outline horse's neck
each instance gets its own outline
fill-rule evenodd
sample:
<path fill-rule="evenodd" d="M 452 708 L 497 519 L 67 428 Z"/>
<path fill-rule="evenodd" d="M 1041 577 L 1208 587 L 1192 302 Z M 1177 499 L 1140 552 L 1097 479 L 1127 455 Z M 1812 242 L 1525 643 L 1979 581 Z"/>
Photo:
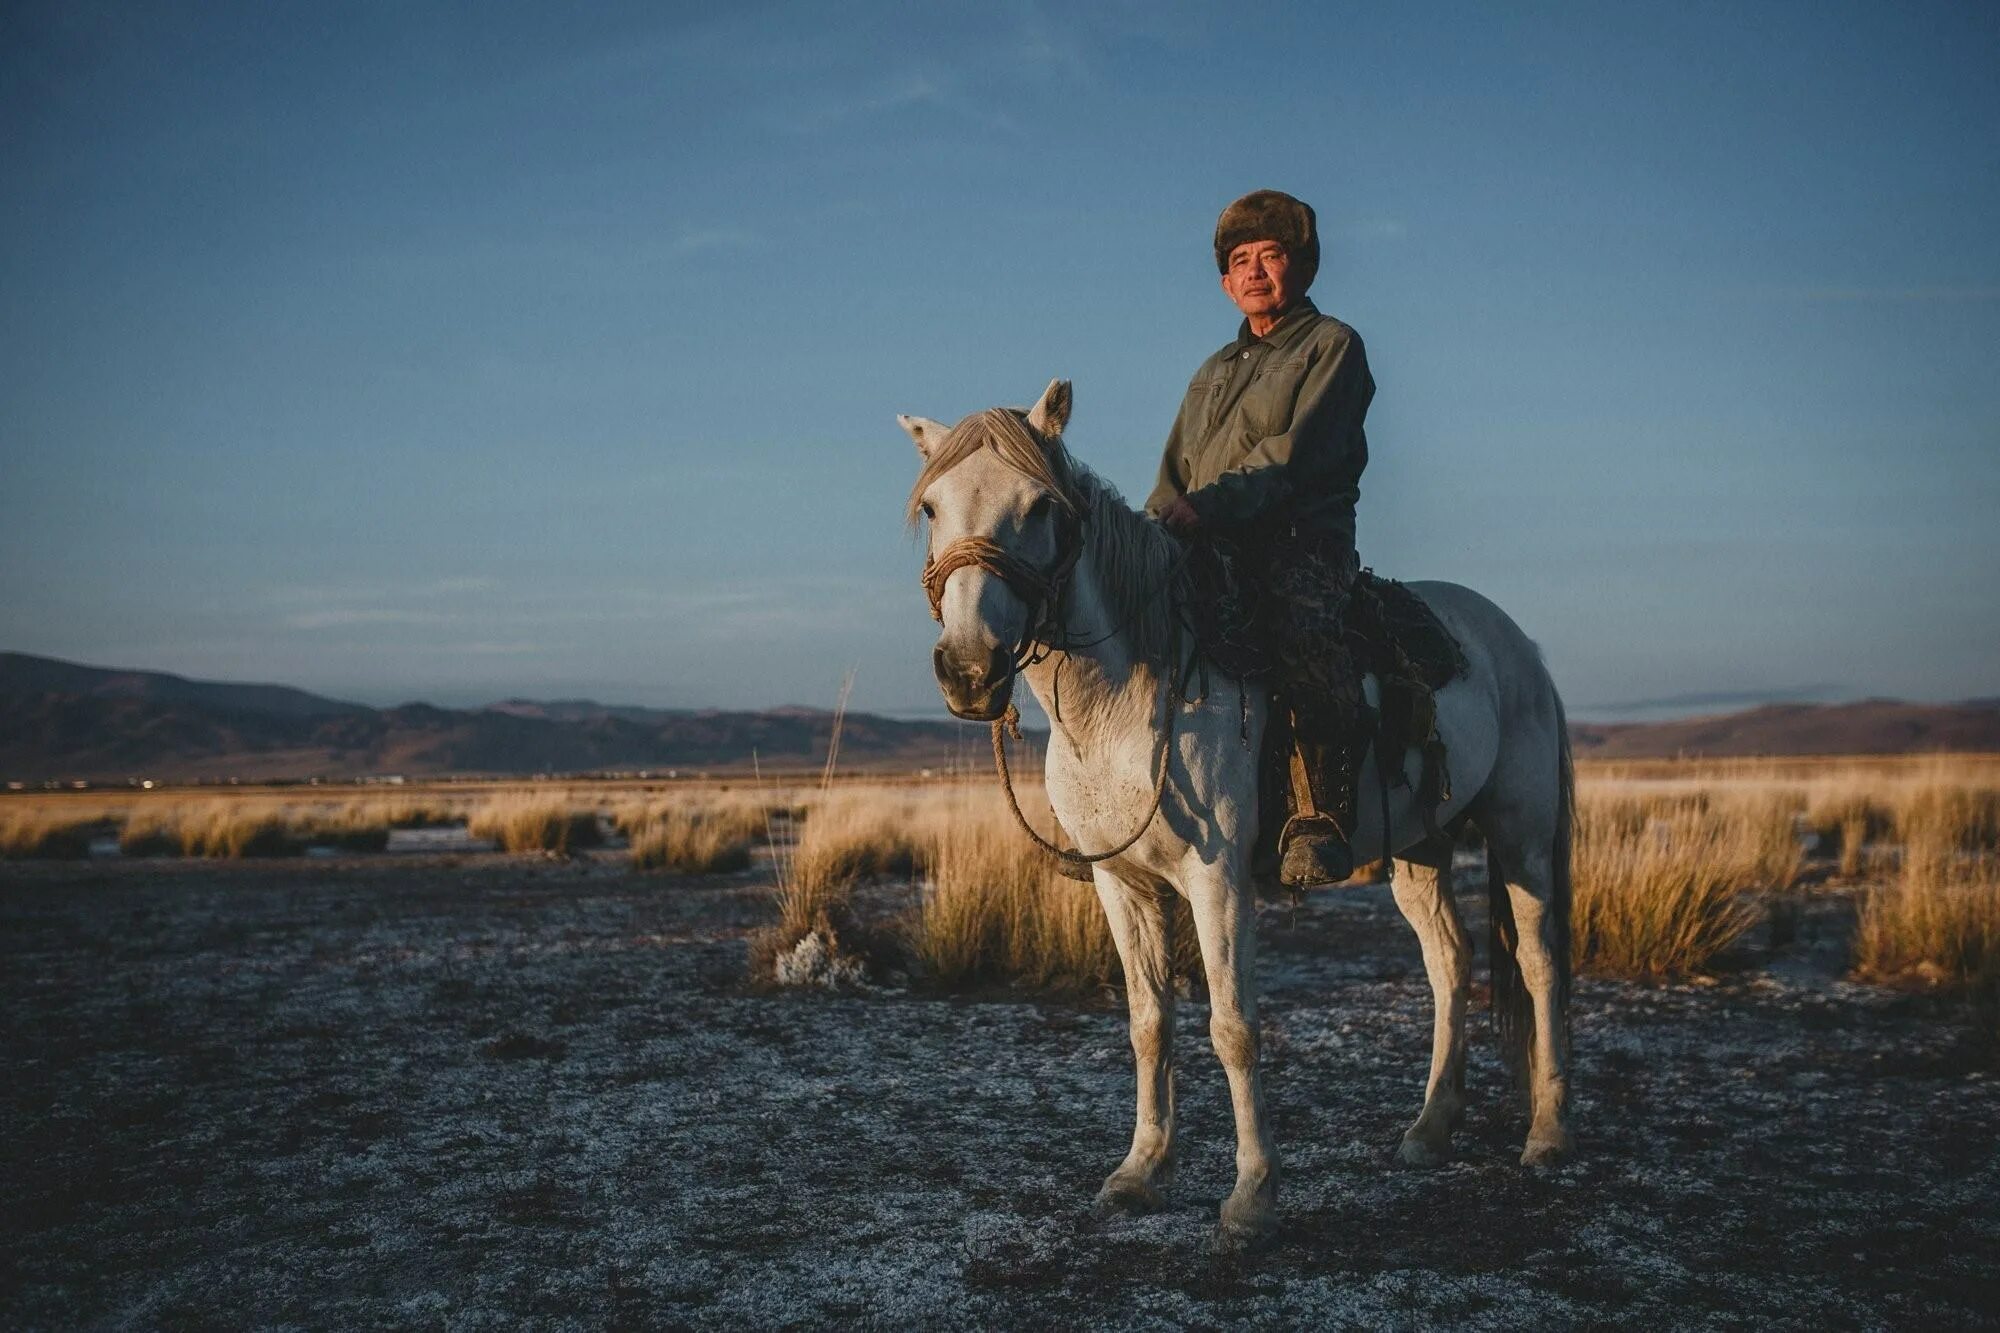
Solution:
<path fill-rule="evenodd" d="M 1165 598 L 1170 559 L 1162 559 L 1141 588 L 1114 587 L 1113 580 L 1135 576 L 1129 561 L 1113 562 L 1103 558 L 1104 542 L 1094 532 L 1075 568 L 1064 607 L 1062 639 L 1074 647 L 1058 648 L 1023 674 L 1057 730 L 1065 734 L 1086 754 L 1105 741 L 1156 721 L 1164 645 L 1144 642 L 1150 633 L 1156 637 L 1168 617 L 1137 610 L 1134 596 Z"/>

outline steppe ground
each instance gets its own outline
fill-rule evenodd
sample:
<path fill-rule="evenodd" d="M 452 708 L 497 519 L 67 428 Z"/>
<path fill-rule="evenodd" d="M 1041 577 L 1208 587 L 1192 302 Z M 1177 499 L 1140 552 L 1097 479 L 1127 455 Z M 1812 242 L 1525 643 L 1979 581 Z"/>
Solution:
<path fill-rule="evenodd" d="M 2000 1320 L 2000 1076 L 1959 1017 L 1911 994 L 1842 979 L 1851 899 L 1820 894 L 1783 948 L 1753 933 L 1713 984 L 1654 986 L 1583 979 L 1576 990 L 1575 1165 L 1538 1175 L 1514 1164 L 1524 1126 L 1478 1019 L 1472 1108 L 1454 1165 L 1420 1173 L 1392 1165 L 1394 1143 L 1417 1104 L 1429 1046 L 1430 1000 L 1414 941 L 1379 885 L 1263 908 L 1266 1079 L 1283 1163 L 1283 1235 L 1267 1254 L 1218 1256 L 1207 1243 L 1234 1166 L 1225 1091 L 1196 1001 L 1180 1006 L 1182 1170 L 1170 1210 L 1147 1218 L 1098 1217 L 1090 1198 L 1128 1138 L 1132 1076 L 1122 1009 L 1113 1002 L 756 992 L 745 983 L 746 935 L 770 916 L 768 866 L 708 880 L 641 874 L 602 851 L 572 860 L 424 855 L 279 862 L 113 861 L 0 865 L 5 1071 L 0 1320 L 8 1326 L 784 1327 L 1617 1326 L 1976 1327 Z M 1477 870 L 1461 896 L 1481 932 Z"/>

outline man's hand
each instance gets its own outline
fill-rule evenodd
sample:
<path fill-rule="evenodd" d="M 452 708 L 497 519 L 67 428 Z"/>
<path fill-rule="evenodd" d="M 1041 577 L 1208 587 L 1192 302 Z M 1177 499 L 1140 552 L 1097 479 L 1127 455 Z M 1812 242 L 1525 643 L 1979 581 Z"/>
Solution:
<path fill-rule="evenodd" d="M 1177 496 L 1160 510 L 1159 519 L 1175 536 L 1184 537 L 1192 535 L 1200 526 L 1201 520 L 1195 508 L 1185 496 Z"/>

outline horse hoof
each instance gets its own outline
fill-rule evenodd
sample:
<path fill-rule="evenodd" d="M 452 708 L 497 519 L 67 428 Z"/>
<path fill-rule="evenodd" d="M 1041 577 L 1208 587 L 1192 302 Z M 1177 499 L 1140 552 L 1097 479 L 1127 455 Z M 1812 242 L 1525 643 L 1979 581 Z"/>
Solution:
<path fill-rule="evenodd" d="M 1237 1253 L 1263 1248 L 1274 1236 L 1276 1231 L 1276 1213 L 1269 1189 L 1255 1193 L 1233 1196 L 1223 1202 L 1213 1246 L 1218 1252 Z"/>
<path fill-rule="evenodd" d="M 1419 1168 L 1433 1168 L 1447 1164 L 1451 1159 L 1452 1155 L 1448 1141 L 1440 1147 L 1413 1136 L 1406 1135 L 1401 1142 L 1397 1156 L 1402 1165 Z"/>
<path fill-rule="evenodd" d="M 1211 1249 L 1218 1254 L 1239 1255 L 1257 1252 L 1269 1248 L 1275 1238 L 1275 1221 L 1268 1218 L 1255 1222 L 1234 1221 L 1225 1218 L 1218 1225 L 1211 1242 Z"/>
<path fill-rule="evenodd" d="M 1165 1198 L 1152 1184 L 1136 1178 L 1114 1175 L 1105 1182 L 1096 1199 L 1097 1206 L 1101 1211 L 1133 1215 L 1143 1215 L 1159 1211 L 1166 1206 Z"/>
<path fill-rule="evenodd" d="M 1529 1140 L 1521 1156 L 1520 1163 L 1525 1168 L 1549 1169 L 1561 1166 L 1573 1156 L 1574 1148 L 1565 1135 L 1561 1141 L 1539 1140 Z"/>

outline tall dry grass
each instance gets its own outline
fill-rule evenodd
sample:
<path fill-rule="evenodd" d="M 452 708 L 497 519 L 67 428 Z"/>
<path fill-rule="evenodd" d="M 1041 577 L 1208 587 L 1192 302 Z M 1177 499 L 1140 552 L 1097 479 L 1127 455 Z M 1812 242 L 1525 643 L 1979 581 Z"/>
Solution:
<path fill-rule="evenodd" d="M 79 859 L 88 855 L 91 838 L 103 822 L 100 818 L 24 805 L 0 812 L 0 859 Z"/>
<path fill-rule="evenodd" d="M 1888 981 L 1916 981 L 2000 999 L 2000 790 L 1933 784 L 1913 793 L 1896 811 L 1902 863 L 1894 880 L 1867 893 L 1860 910 L 1854 944 L 1855 970 L 1864 977 Z"/>
<path fill-rule="evenodd" d="M 1797 808 L 1790 796 L 1766 795 L 1717 800 L 1698 792 L 1651 797 L 1583 792 L 1579 796 L 1573 859 L 1573 961 L 1579 970 L 1614 976 L 1658 978 L 1700 973 L 1758 922 L 1760 911 L 1749 893 L 1789 891 L 1798 878 L 1802 856 L 1796 825 Z"/>
<path fill-rule="evenodd" d="M 514 853 L 538 851 L 563 854 L 598 845 L 603 839 L 596 805 L 580 807 L 564 797 L 527 792 L 499 794 L 488 799 L 468 813 L 467 830 L 474 837 L 493 841 L 501 850 Z"/>
<path fill-rule="evenodd" d="M 1123 972 L 1095 887 L 1062 877 L 1017 826 L 1010 811 L 994 793 L 957 793 L 932 822 L 934 846 L 928 857 L 931 872 L 918 907 L 906 924 L 911 952 L 928 983 L 948 990 L 995 984 L 1058 992 L 1087 992 L 1119 981 Z M 1176 895 L 1169 902 L 1169 933 L 1175 975 L 1201 979 L 1199 943 L 1186 902 Z"/>
<path fill-rule="evenodd" d="M 912 951 L 931 983 L 949 989 L 1010 981 L 1040 988 L 1083 990 L 1103 986 L 1119 977 L 1119 961 L 1093 887 L 1063 878 L 1013 824 L 1011 814 L 995 802 L 966 800 L 937 828 L 930 883 L 910 924 Z"/>
<path fill-rule="evenodd" d="M 302 853 L 307 842 L 281 808 L 269 803 L 216 798 L 202 801 L 150 804 L 129 816 L 119 834 L 121 854 L 128 856 L 178 856 L 234 859 L 290 856 Z"/>
<path fill-rule="evenodd" d="M 641 799 L 625 804 L 614 812 L 613 821 L 628 837 L 631 863 L 640 870 L 662 869 L 690 875 L 729 873 L 750 867 L 756 842 L 769 837 L 770 811 L 761 799 L 721 796 L 708 799 Z"/>
<path fill-rule="evenodd" d="M 835 789 L 825 786 L 805 805 L 790 845 L 775 845 L 778 921 L 771 947 L 780 953 L 815 931 L 833 940 L 843 935 L 856 942 L 858 924 L 850 911 L 854 888 L 864 878 L 877 875 L 907 875 L 915 873 L 930 842 L 923 830 L 934 814 L 935 801 L 922 795 L 877 788 Z"/>

